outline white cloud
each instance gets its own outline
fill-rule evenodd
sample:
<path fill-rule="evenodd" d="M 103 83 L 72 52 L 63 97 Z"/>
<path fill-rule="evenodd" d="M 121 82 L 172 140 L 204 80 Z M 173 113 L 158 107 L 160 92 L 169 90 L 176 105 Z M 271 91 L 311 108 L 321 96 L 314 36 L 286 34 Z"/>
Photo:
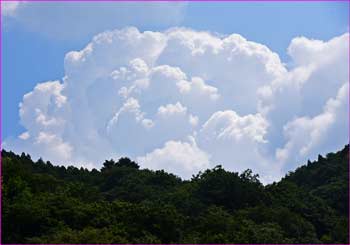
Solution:
<path fill-rule="evenodd" d="M 348 83 L 345 83 L 339 90 L 336 97 L 328 100 L 323 109 L 322 113 L 312 118 L 306 116 L 297 118 L 290 122 L 284 126 L 284 133 L 287 141 L 283 148 L 278 148 L 276 151 L 276 157 L 279 162 L 285 166 L 288 170 L 292 169 L 307 158 L 315 158 L 318 153 L 324 153 L 339 150 L 348 138 L 349 132 L 348 126 L 349 126 L 348 110 L 349 94 L 348 95 L 349 87 Z M 287 165 L 284 163 L 290 163 Z"/>
<path fill-rule="evenodd" d="M 158 109 L 158 115 L 160 115 L 162 117 L 169 117 L 173 115 L 179 114 L 180 115 L 185 115 L 187 112 L 187 108 L 182 106 L 181 103 L 177 102 L 176 104 L 169 104 L 165 106 L 160 106 Z"/>
<path fill-rule="evenodd" d="M 25 133 L 20 134 L 18 137 L 23 140 L 26 140 L 30 138 L 30 134 L 27 132 L 23 132 Z"/>
<path fill-rule="evenodd" d="M 138 157 L 137 159 L 144 167 L 152 169 L 165 169 L 165 170 L 187 179 L 191 178 L 192 174 L 195 174 L 199 171 L 205 169 L 209 167 L 209 160 L 210 156 L 198 148 L 193 138 L 189 138 L 190 142 L 172 141 L 166 142 L 163 148 L 156 149 L 150 153 L 147 154 L 143 157 Z"/>
<path fill-rule="evenodd" d="M 349 33 L 333 38 L 327 42 L 316 40 L 309 40 L 301 37 L 293 39 L 288 49 L 292 59 L 292 67 L 288 73 L 270 82 L 270 84 L 259 89 L 259 110 L 270 123 L 269 131 L 266 137 L 270 144 L 271 155 L 277 148 L 282 148 L 285 143 L 285 139 L 282 132 L 285 125 L 296 118 L 303 117 L 314 117 L 322 113 L 324 106 L 329 99 L 336 96 L 339 89 L 349 77 L 348 65 L 349 63 L 347 54 L 349 53 L 348 47 L 349 37 Z M 346 139 L 342 137 L 337 140 L 342 144 L 346 144 Z M 320 149 L 315 149 L 315 154 L 321 153 L 327 153 Z"/>
<path fill-rule="evenodd" d="M 179 28 L 168 30 L 168 44 L 164 49 L 159 58 L 157 63 L 178 67 L 189 76 L 194 77 L 199 77 L 208 82 L 208 85 L 214 85 L 220 95 L 220 104 L 226 109 L 234 108 L 240 113 L 254 113 L 256 109 L 257 98 L 256 93 L 256 88 L 261 86 L 280 76 L 286 72 L 286 70 L 276 53 L 274 53 L 265 46 L 261 44 L 249 41 L 237 34 L 222 37 L 205 32 L 195 32 L 189 29 Z M 216 91 L 210 89 L 212 93 Z"/>
<path fill-rule="evenodd" d="M 235 141 L 239 141 L 243 138 L 246 138 L 253 142 L 265 143 L 264 136 L 266 132 L 267 126 L 267 122 L 259 114 L 255 115 L 248 115 L 241 117 L 234 111 L 218 111 L 212 115 L 206 123 L 202 126 L 201 132 L 209 133 L 209 137 L 214 137 L 218 139 L 231 139 Z"/>
<path fill-rule="evenodd" d="M 274 165 L 273 160 L 269 163 L 261 150 L 267 142 L 264 137 L 265 137 L 268 127 L 268 123 L 260 114 L 240 116 L 235 112 L 231 110 L 226 111 L 220 111 L 216 112 L 210 117 L 208 121 L 204 123 L 197 136 L 197 140 L 198 146 L 206 152 L 210 152 L 212 162 L 214 163 L 223 165 L 227 169 L 234 171 L 243 171 L 248 168 L 252 169 L 262 175 L 264 181 L 269 181 L 277 176 L 280 177 L 280 171 Z"/>
<path fill-rule="evenodd" d="M 222 36 L 180 28 L 171 29 L 163 32 L 141 32 L 135 27 L 99 33 L 83 50 L 69 52 L 65 58 L 65 76 L 62 81 L 51 81 L 38 84 L 31 92 L 24 96 L 20 108 L 21 123 L 27 130 L 16 139 L 6 140 L 6 146 L 18 151 L 26 151 L 37 157 L 41 155 L 50 160 L 78 164 L 85 162 L 98 168 L 105 158 L 125 156 L 138 159 L 143 167 L 162 168 L 188 178 L 199 170 L 221 164 L 232 171 L 241 171 L 250 168 L 261 174 L 265 183 L 282 177 L 285 170 L 303 163 L 307 158 L 345 144 L 348 136 L 344 116 L 348 94 L 344 84 L 348 77 L 346 53 L 349 35 L 345 34 L 325 42 L 298 38 L 292 40 L 289 50 L 292 60 L 289 67 L 282 64 L 278 56 L 264 45 L 247 40 L 239 35 Z"/>
<path fill-rule="evenodd" d="M 62 90 L 64 86 L 58 81 L 48 81 L 50 82 L 41 83 L 36 86 L 33 91 L 28 93 L 23 96 L 23 101 L 20 105 L 19 115 L 20 114 L 21 123 L 24 127 L 28 129 L 28 133 L 34 135 L 41 131 L 56 132 L 62 132 L 64 129 L 64 125 L 67 119 L 67 98 L 61 94 Z"/>

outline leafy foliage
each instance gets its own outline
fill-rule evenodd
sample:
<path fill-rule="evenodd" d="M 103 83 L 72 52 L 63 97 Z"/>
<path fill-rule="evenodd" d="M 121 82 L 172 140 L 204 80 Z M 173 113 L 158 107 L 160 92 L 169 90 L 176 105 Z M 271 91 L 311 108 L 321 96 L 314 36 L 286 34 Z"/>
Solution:
<path fill-rule="evenodd" d="M 229 172 L 218 166 L 198 174 L 189 181 L 185 181 L 174 175 L 165 172 L 140 169 L 138 164 L 127 158 L 122 158 L 118 161 L 110 160 L 105 161 L 101 170 L 88 170 L 83 168 L 55 166 L 40 159 L 34 163 L 27 154 L 17 155 L 11 152 L 2 151 L 3 182 L 2 187 L 2 222 L 4 243 L 349 243 L 348 224 L 349 172 L 348 161 L 349 145 L 341 151 L 329 154 L 325 157 L 319 156 L 318 160 L 307 164 L 290 173 L 278 183 L 263 186 L 256 175 L 250 169 L 241 173 Z"/>

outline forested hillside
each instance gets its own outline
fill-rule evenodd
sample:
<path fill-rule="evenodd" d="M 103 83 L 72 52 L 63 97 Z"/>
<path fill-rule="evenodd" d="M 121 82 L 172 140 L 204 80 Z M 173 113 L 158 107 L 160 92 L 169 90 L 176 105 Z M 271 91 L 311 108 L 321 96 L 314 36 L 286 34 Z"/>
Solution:
<path fill-rule="evenodd" d="M 170 173 L 140 169 L 138 164 L 126 158 L 105 161 L 101 170 L 89 170 L 81 168 L 56 166 L 41 160 L 33 162 L 27 154 L 17 155 L 11 152 L 2 151 L 3 184 L 2 189 L 2 243 L 349 243 L 348 222 L 349 167 L 348 163 L 349 145 L 342 150 L 324 157 L 319 156 L 317 161 L 310 162 L 285 176 L 280 182 L 265 186 L 260 183 L 258 177 L 249 170 L 242 173 L 229 172 L 218 166 L 195 176 L 189 181 L 185 181 Z"/>

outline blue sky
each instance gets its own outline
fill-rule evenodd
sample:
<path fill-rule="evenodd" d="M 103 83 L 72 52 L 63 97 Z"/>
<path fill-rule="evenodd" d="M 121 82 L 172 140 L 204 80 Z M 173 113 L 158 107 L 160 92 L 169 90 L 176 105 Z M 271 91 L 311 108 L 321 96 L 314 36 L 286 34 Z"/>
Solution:
<path fill-rule="evenodd" d="M 284 61 L 288 62 L 287 48 L 291 39 L 297 36 L 304 36 L 315 39 L 327 40 L 334 36 L 339 35 L 347 31 L 348 25 L 348 2 L 318 2 L 294 3 L 290 2 L 280 3 L 271 2 L 261 3 L 242 3 L 238 2 L 204 3 L 194 2 L 187 5 L 183 20 L 179 21 L 179 26 L 189 27 L 199 30 L 206 30 L 226 34 L 239 33 L 248 39 L 260 42 L 279 54 Z M 68 51 L 79 49 L 89 42 L 92 36 L 82 36 L 75 40 L 58 40 L 27 29 L 21 24 L 5 19 L 5 27 L 3 26 L 3 108 L 3 138 L 19 134 L 23 129 L 19 123 L 18 106 L 24 94 L 30 91 L 36 83 L 52 79 L 59 79 L 64 76 L 63 64 L 63 58 Z M 155 24 L 152 30 L 163 30 L 164 26 Z M 144 29 L 141 24 L 140 30 Z"/>
<path fill-rule="evenodd" d="M 199 31 L 205 31 L 227 35 L 237 33 L 249 40 L 266 45 L 272 51 L 278 54 L 283 63 L 289 64 L 291 60 L 287 53 L 287 49 L 293 38 L 302 36 L 311 39 L 317 39 L 325 41 L 348 32 L 348 2 L 316 2 L 296 3 L 290 2 L 280 3 L 270 2 L 260 3 L 222 2 L 218 3 L 208 2 L 194 2 L 177 6 L 172 6 L 168 9 L 163 9 L 156 6 L 152 9 L 140 8 L 133 6 L 123 6 L 126 10 L 130 9 L 129 15 L 142 16 L 133 18 L 122 12 L 114 16 L 112 10 L 106 14 L 101 7 L 85 21 L 87 9 L 77 7 L 78 10 L 65 12 L 64 8 L 69 9 L 71 3 L 66 3 L 55 10 L 55 6 L 46 5 L 39 9 L 34 3 L 29 6 L 22 5 L 10 13 L 3 14 L 2 39 L 2 57 L 3 65 L 2 84 L 3 88 L 2 101 L 2 133 L 3 139 L 14 138 L 26 130 L 20 124 L 18 104 L 22 101 L 24 94 L 32 91 L 37 83 L 61 79 L 65 75 L 63 61 L 67 52 L 74 50 L 80 50 L 89 43 L 93 35 L 115 27 L 119 29 L 130 25 L 135 26 L 141 31 L 163 31 L 169 28 L 177 26 L 190 28 Z M 66 17 L 68 22 L 76 20 L 77 24 L 74 28 L 81 28 L 81 33 L 77 29 L 73 30 L 64 20 Z M 36 17 L 41 10 L 42 17 Z M 176 13 L 169 14 L 173 8 Z M 108 3 L 117 6 L 119 3 Z M 94 10 L 93 5 L 88 11 Z M 164 11 L 164 16 L 158 12 Z M 53 12 L 57 15 L 50 17 Z"/>

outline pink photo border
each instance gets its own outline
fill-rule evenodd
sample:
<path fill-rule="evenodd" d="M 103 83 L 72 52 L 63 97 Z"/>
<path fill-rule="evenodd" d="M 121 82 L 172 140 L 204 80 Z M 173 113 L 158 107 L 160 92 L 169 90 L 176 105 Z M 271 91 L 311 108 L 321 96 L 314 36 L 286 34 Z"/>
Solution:
<path fill-rule="evenodd" d="M 2 14 L 2 2 L 253 2 L 257 2 L 255 3 L 262 2 L 349 2 L 348 11 L 348 28 L 350 25 L 350 0 L 187 0 L 189 1 L 181 0 L 0 0 L 0 151 L 2 151 L 2 100 L 2 23 L 3 19 Z M 2 157 L 0 153 L 0 218 L 0 245 L 2 244 L 2 185 Z M 350 85 L 350 83 L 350 39 L 348 45 L 348 81 Z M 349 87 L 349 95 L 348 120 L 350 121 L 350 86 Z M 350 144 L 350 123 L 349 124 L 349 139 L 348 144 Z M 348 200 L 349 210 L 350 212 L 350 200 Z M 350 223 L 349 226 L 349 239 L 350 241 Z M 350 180 L 349 182 L 349 197 L 350 195 Z M 349 181 L 350 179 L 350 170 L 349 172 Z M 94 245 L 92 244 L 83 244 L 86 245 Z M 181 244 L 172 244 L 175 245 L 183 245 Z M 218 244 L 210 244 L 213 245 L 220 245 Z M 350 160 L 349 162 L 349 169 L 350 167 Z M 51 244 L 54 245 L 60 245 L 58 244 Z M 149 244 L 142 244 L 145 245 L 151 245 Z M 186 244 L 189 245 L 195 245 L 193 244 Z M 244 245 L 242 244 L 235 244 L 238 245 Z M 268 245 L 274 245 L 272 244 L 265 244 Z M 284 244 L 287 245 L 293 245 L 291 244 Z M 257 243 L 252 245 L 258 245 Z M 30 245 L 35 245 L 33 244 L 27 244 Z M 350 155 L 350 151 L 348 154 Z"/>

